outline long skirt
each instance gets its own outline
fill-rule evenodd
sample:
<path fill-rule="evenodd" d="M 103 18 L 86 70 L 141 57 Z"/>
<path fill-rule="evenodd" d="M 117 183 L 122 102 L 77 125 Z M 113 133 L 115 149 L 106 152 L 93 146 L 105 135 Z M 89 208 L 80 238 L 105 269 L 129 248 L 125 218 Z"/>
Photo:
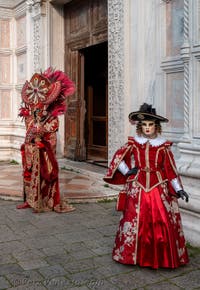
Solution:
<path fill-rule="evenodd" d="M 150 191 L 146 192 L 140 187 L 134 183 L 130 183 L 126 185 L 127 196 L 126 207 L 120 220 L 119 226 L 116 237 L 113 252 L 113 259 L 118 262 L 125 264 L 137 264 L 141 266 L 156 268 L 162 267 L 171 268 L 175 268 L 188 263 L 188 256 L 185 244 L 185 240 L 182 228 L 180 213 L 177 198 L 169 194 L 167 187 L 167 184 L 161 184 L 154 188 Z"/>
<path fill-rule="evenodd" d="M 49 142 L 43 140 L 43 146 L 40 148 L 34 144 L 29 145 L 23 144 L 21 149 L 22 157 L 23 168 L 24 182 L 24 189 L 25 199 L 29 206 L 34 209 L 35 212 L 44 212 L 48 211 L 65 212 L 69 212 L 75 209 L 74 207 L 70 205 L 65 201 L 61 199 L 59 188 L 58 171 L 59 171 L 58 164 L 54 153 Z"/>

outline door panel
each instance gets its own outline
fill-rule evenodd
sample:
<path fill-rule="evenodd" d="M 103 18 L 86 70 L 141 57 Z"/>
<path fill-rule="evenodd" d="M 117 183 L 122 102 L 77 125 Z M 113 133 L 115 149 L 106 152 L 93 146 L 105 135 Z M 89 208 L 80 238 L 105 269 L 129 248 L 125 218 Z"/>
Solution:
<path fill-rule="evenodd" d="M 85 49 L 107 41 L 107 0 L 83 0 L 73 0 L 65 5 L 65 26 L 66 68 L 65 70 L 76 84 L 76 93 L 68 98 L 68 109 L 65 120 L 65 156 L 75 160 L 86 160 L 87 156 L 87 153 L 94 151 L 94 148 L 97 155 L 106 157 L 107 148 L 105 149 L 107 145 L 107 122 L 103 125 L 102 117 L 105 118 L 105 114 L 96 110 L 106 110 L 105 100 L 104 99 L 101 109 L 98 102 L 99 94 L 98 90 L 103 90 L 100 87 L 86 83 L 85 75 L 88 65 L 85 61 Z M 94 106 L 92 108 L 90 120 L 91 124 L 92 124 L 90 128 L 87 109 L 89 108 L 86 103 L 90 102 L 86 97 L 88 88 L 91 85 L 94 91 L 92 95 Z M 103 138 L 100 141 L 98 135 L 96 135 L 97 127 Z M 89 134 L 91 129 L 94 135 Z M 97 74 L 95 70 L 93 74 Z M 90 145 L 92 146 L 90 151 Z M 98 147 L 96 151 L 96 146 Z"/>

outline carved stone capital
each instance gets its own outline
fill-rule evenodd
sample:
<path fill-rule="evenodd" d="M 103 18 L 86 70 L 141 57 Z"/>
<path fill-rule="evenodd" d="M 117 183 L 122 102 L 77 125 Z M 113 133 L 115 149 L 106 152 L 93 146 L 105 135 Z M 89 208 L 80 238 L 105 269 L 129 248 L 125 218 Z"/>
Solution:
<path fill-rule="evenodd" d="M 26 3 L 28 11 L 31 12 L 34 10 L 36 11 L 40 10 L 46 1 L 47 0 L 26 0 Z"/>

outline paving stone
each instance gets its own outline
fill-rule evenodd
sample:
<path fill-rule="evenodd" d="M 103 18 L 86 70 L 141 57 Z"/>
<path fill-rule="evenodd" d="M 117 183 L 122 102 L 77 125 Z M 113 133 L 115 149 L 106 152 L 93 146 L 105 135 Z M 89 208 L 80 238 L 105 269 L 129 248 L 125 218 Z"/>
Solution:
<path fill-rule="evenodd" d="M 0 232 L 3 233 L 4 233 L 3 236 L 0 237 L 0 243 L 6 240 L 7 241 L 11 241 L 16 239 L 15 233 L 6 225 L 2 224 L 1 226 L 0 224 Z"/>
<path fill-rule="evenodd" d="M 193 271 L 189 273 L 187 273 L 181 276 L 171 279 L 172 282 L 176 285 L 184 288 L 188 290 L 193 289 L 200 289 L 200 278 L 199 280 L 200 274 L 200 270 L 196 270 L 198 271 Z"/>
<path fill-rule="evenodd" d="M 0 276 L 0 289 L 6 289 L 10 287 L 11 285 L 10 284 L 4 277 Z"/>
<path fill-rule="evenodd" d="M 72 274 L 81 272 L 87 270 L 98 268 L 98 265 L 95 264 L 93 260 L 94 259 L 86 259 L 84 260 L 68 263 L 62 266 L 66 269 L 66 271 L 71 274 Z"/>
<path fill-rule="evenodd" d="M 29 250 L 30 248 L 41 249 L 46 247 L 57 246 L 61 246 L 64 244 L 54 236 L 52 236 L 46 237 L 48 236 L 42 238 L 29 239 L 25 239 L 23 242 Z"/>
<path fill-rule="evenodd" d="M 17 264 L 3 264 L 5 265 L 1 265 L 0 268 L 0 276 L 14 273 L 20 273 L 24 270 Z"/>
<path fill-rule="evenodd" d="M 74 263 L 74 259 L 70 254 L 66 254 L 66 253 L 64 254 L 60 254 L 49 256 L 48 255 L 45 259 L 49 265 L 60 264 L 66 264 L 73 261 Z"/>
<path fill-rule="evenodd" d="M 86 285 L 87 287 L 87 284 L 95 281 L 98 282 L 98 281 L 102 281 L 103 277 L 102 277 L 101 273 L 98 272 L 98 269 L 91 269 L 93 270 L 81 271 L 78 273 L 74 273 L 76 274 L 69 275 L 69 279 L 70 279 L 73 285 L 77 287 L 78 286 Z"/>
<path fill-rule="evenodd" d="M 197 268 L 198 268 L 196 263 L 192 260 L 191 259 L 190 263 L 184 266 L 174 269 L 160 269 L 158 270 L 163 277 L 171 278 L 184 275 L 185 274 L 190 272 L 194 269 L 197 270 Z"/>
<path fill-rule="evenodd" d="M 160 289 L 165 290 L 179 290 L 184 288 L 181 288 L 175 285 L 168 281 L 164 281 L 164 282 L 153 284 L 149 286 L 147 286 L 146 285 L 145 290 L 162 290 Z"/>
<path fill-rule="evenodd" d="M 94 265 L 96 265 L 100 267 L 101 266 L 103 266 L 113 264 L 112 256 L 107 254 L 100 256 L 96 256 L 91 259 Z"/>
<path fill-rule="evenodd" d="M 24 271 L 20 273 L 15 273 L 6 275 L 6 277 L 10 283 L 13 287 L 24 286 L 26 285 L 27 287 L 35 284 L 36 282 L 44 280 L 43 279 L 43 278 L 38 272 L 33 270 L 34 271 Z"/>
<path fill-rule="evenodd" d="M 1 255 L 9 254 L 13 252 L 13 251 L 17 252 L 20 251 L 24 251 L 25 248 L 26 250 L 26 246 L 20 241 L 21 242 L 17 241 L 10 241 L 6 242 L 0 243 L 0 251 Z"/>
<path fill-rule="evenodd" d="M 111 236 L 111 237 L 115 235 L 117 230 L 117 229 L 116 225 L 107 225 L 109 226 L 105 226 L 101 227 L 101 226 L 97 228 L 97 231 L 101 233 L 103 233 L 101 234 L 105 237 L 106 235 L 107 237 Z"/>
<path fill-rule="evenodd" d="M 45 254 L 40 251 L 36 249 L 31 249 L 27 250 L 18 252 L 13 252 L 13 256 L 19 261 L 24 261 L 41 258 L 41 257 L 45 257 Z"/>
<path fill-rule="evenodd" d="M 94 256 L 94 252 L 91 251 L 87 249 L 83 250 L 74 252 L 71 253 L 71 256 L 78 260 L 89 258 Z"/>
<path fill-rule="evenodd" d="M 64 249 L 64 245 L 63 247 L 57 246 L 50 246 L 52 247 L 47 247 L 40 249 L 40 252 L 46 256 L 50 256 L 64 254 L 64 256 L 67 252 L 65 248 Z"/>
<path fill-rule="evenodd" d="M 87 246 L 88 245 L 83 242 L 75 242 L 77 243 L 73 243 L 65 244 L 65 248 L 67 252 L 72 253 L 77 251 L 81 251 L 81 250 L 83 251 L 87 249 L 88 250 Z"/>
<path fill-rule="evenodd" d="M 52 266 L 44 267 L 39 269 L 39 272 L 46 278 L 44 279 L 49 279 L 53 278 L 57 276 L 59 277 L 60 276 L 65 276 L 67 273 L 65 269 L 60 265 L 54 265 Z"/>
<path fill-rule="evenodd" d="M 109 246 L 104 245 L 106 246 L 96 247 L 98 248 L 93 248 L 92 251 L 97 255 L 101 255 L 110 254 L 110 256 L 112 252 L 112 248 Z"/>
<path fill-rule="evenodd" d="M 135 270 L 136 271 L 132 270 L 132 273 L 124 274 L 120 274 L 113 277 L 106 279 L 109 281 L 120 288 L 125 289 L 137 289 L 138 287 L 147 286 L 157 282 L 161 282 L 163 279 L 158 273 L 152 270 L 152 273 L 149 272 L 144 269 L 141 270 L 136 267 Z"/>
<path fill-rule="evenodd" d="M 42 285 L 42 282 L 38 281 L 39 282 L 35 282 L 33 286 L 31 283 L 27 285 L 21 285 L 17 287 L 8 288 L 7 290 L 46 290 L 47 288 Z"/>
<path fill-rule="evenodd" d="M 44 286 L 48 289 L 51 290 L 59 290 L 70 289 L 68 288 L 72 286 L 72 285 L 70 281 L 64 277 L 58 277 L 54 278 L 46 279 L 43 281 Z"/>
<path fill-rule="evenodd" d="M 110 252 L 112 251 L 114 243 L 114 237 L 104 237 L 103 239 L 102 235 L 99 239 L 92 239 L 88 241 L 87 242 L 87 247 L 90 248 L 90 249 L 95 251 L 95 249 L 102 248 L 102 247 L 108 249 L 106 248 L 110 248 Z M 103 253 L 102 254 L 103 256 Z"/>
<path fill-rule="evenodd" d="M 77 287 L 72 286 L 72 287 L 67 288 L 70 290 L 88 290 L 89 288 L 85 286 Z"/>
<path fill-rule="evenodd" d="M 88 282 L 87 285 L 88 288 L 91 289 L 112 290 L 116 290 L 120 289 L 118 287 L 113 285 L 107 281 L 105 280 L 96 280 L 92 281 L 92 280 Z"/>
<path fill-rule="evenodd" d="M 11 264 L 16 263 L 16 259 L 10 254 L 3 254 L 5 255 L 0 255 L 0 265 L 5 264 Z"/>
<path fill-rule="evenodd" d="M 113 262 L 108 265 L 104 265 L 98 268 L 98 272 L 102 275 L 101 276 L 106 278 L 109 277 L 114 276 L 118 274 L 127 273 L 129 273 L 133 271 L 133 268 L 129 265 L 123 265 L 119 263 L 117 263 L 113 261 Z"/>
<path fill-rule="evenodd" d="M 62 241 L 65 242 L 65 240 L 67 244 L 71 242 L 72 243 L 74 243 L 78 241 L 81 242 L 85 242 L 92 241 L 98 239 L 99 239 L 103 236 L 101 234 L 94 230 L 89 229 L 84 231 L 82 229 L 76 232 L 71 232 L 70 235 L 68 233 L 64 233 L 57 235 L 57 238 Z"/>
<path fill-rule="evenodd" d="M 19 261 L 19 265 L 25 270 L 39 269 L 39 268 L 48 266 L 48 264 L 45 260 L 41 259 L 31 259 L 33 260 Z"/>

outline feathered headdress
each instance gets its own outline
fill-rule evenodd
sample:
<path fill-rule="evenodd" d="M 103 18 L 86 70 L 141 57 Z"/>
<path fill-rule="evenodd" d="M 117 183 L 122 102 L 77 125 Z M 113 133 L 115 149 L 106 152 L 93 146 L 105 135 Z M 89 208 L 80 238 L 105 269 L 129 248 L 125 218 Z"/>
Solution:
<path fill-rule="evenodd" d="M 54 70 L 51 66 L 47 70 L 42 73 L 35 73 L 32 77 L 30 81 L 26 81 L 23 87 L 21 92 L 22 100 L 25 105 L 20 108 L 20 116 L 26 117 L 33 112 L 39 107 L 52 116 L 57 116 L 65 113 L 66 109 L 66 98 L 71 95 L 75 92 L 75 85 L 65 73 L 59 70 Z"/>

